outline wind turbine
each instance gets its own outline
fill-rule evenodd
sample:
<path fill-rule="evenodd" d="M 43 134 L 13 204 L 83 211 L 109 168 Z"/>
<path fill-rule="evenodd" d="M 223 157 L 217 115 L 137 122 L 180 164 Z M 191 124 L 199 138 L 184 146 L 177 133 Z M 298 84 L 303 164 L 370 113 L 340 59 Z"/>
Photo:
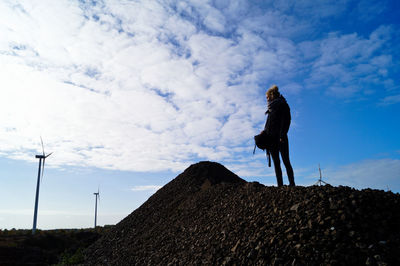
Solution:
<path fill-rule="evenodd" d="M 97 224 L 97 200 L 98 198 L 100 202 L 100 198 L 99 189 L 98 187 L 98 191 L 97 193 L 93 193 L 95 196 L 95 217 L 94 224 L 94 228 L 96 228 Z"/>
<path fill-rule="evenodd" d="M 320 186 L 324 184 L 325 185 L 329 185 L 329 184 L 322 180 L 322 175 L 320 165 L 319 163 L 319 171 L 320 175 L 319 180 L 313 185 L 318 185 Z"/>
<path fill-rule="evenodd" d="M 39 192 L 41 180 L 43 179 L 44 169 L 45 163 L 45 159 L 51 155 L 52 153 L 45 155 L 43 141 L 41 137 L 42 153 L 42 155 L 37 155 L 34 157 L 39 159 L 38 177 L 37 182 L 36 192 L 35 203 L 34 215 L 33 222 L 32 234 L 34 234 L 36 230 L 37 220 L 38 205 L 39 197 Z"/>

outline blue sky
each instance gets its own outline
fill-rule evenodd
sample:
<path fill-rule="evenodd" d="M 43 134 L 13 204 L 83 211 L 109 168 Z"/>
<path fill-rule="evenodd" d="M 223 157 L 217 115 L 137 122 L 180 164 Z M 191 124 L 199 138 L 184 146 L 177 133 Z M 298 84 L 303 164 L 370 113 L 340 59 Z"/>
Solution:
<path fill-rule="evenodd" d="M 94 194 L 99 186 L 101 195 L 98 224 L 115 224 L 139 206 L 153 193 L 193 163 L 204 160 L 218 161 L 244 179 L 270 185 L 276 184 L 273 168 L 267 168 L 265 155 L 259 150 L 253 157 L 253 137 L 264 127 L 266 106 L 265 91 L 270 85 L 277 84 L 292 109 L 292 124 L 289 133 L 290 153 L 297 184 L 307 186 L 316 182 L 320 163 L 324 178 L 329 184 L 350 186 L 360 189 L 367 187 L 400 192 L 400 142 L 398 137 L 400 105 L 399 64 L 400 54 L 399 1 L 380 1 L 311 1 L 298 1 L 0 1 L 0 8 L 0 160 L 0 228 L 31 228 L 38 163 L 34 156 L 41 153 L 40 135 L 44 140 L 46 152 L 55 152 L 48 158 L 40 192 L 38 228 L 80 228 L 93 226 Z"/>

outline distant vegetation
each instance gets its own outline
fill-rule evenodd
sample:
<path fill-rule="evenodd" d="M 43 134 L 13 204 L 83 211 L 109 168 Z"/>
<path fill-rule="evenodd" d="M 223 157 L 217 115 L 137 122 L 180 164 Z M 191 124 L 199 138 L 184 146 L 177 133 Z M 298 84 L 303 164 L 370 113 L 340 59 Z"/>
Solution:
<path fill-rule="evenodd" d="M 99 227 L 86 229 L 68 229 L 46 230 L 37 230 L 34 236 L 31 230 L 0 230 L 0 265 L 14 265 L 19 264 L 42 265 L 73 265 L 83 262 L 83 250 L 94 242 L 102 235 L 109 230 L 112 226 Z"/>

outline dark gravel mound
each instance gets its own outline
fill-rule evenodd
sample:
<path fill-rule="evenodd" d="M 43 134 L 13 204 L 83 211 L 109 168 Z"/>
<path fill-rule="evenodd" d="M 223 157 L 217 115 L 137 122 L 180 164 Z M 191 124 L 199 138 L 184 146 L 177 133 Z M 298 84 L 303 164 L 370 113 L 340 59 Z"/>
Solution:
<path fill-rule="evenodd" d="M 149 200 L 118 224 L 107 234 L 87 249 L 85 254 L 86 264 L 93 265 L 191 265 L 196 264 L 219 265 L 340 265 L 346 264 L 389 265 L 400 265 L 400 194 L 369 189 L 360 191 L 345 187 L 266 187 L 257 183 L 247 183 L 218 163 L 202 162 L 191 166 L 152 196 Z"/>

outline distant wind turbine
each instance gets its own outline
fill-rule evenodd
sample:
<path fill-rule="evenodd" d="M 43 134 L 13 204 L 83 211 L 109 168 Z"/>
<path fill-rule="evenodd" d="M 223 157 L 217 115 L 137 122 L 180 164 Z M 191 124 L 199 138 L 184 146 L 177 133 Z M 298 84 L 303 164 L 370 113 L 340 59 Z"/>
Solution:
<path fill-rule="evenodd" d="M 320 175 L 319 180 L 313 185 L 318 185 L 320 186 L 324 184 L 325 185 L 329 185 L 329 184 L 322 180 L 322 175 L 320 165 L 319 163 L 319 171 Z"/>
<path fill-rule="evenodd" d="M 43 179 L 44 169 L 45 163 L 45 159 L 51 155 L 52 153 L 45 155 L 44 147 L 42 137 L 41 139 L 42 151 L 42 155 L 37 155 L 34 157 L 39 159 L 38 177 L 37 182 L 36 192 L 35 203 L 34 214 L 33 223 L 32 234 L 34 234 L 36 230 L 37 220 L 38 205 L 39 197 L 39 192 L 41 180 Z"/>
<path fill-rule="evenodd" d="M 97 193 L 93 193 L 95 196 L 95 217 L 94 224 L 94 228 L 96 228 L 97 224 L 97 200 L 101 201 L 100 200 L 100 196 L 99 189 L 98 187 L 98 191 Z"/>

